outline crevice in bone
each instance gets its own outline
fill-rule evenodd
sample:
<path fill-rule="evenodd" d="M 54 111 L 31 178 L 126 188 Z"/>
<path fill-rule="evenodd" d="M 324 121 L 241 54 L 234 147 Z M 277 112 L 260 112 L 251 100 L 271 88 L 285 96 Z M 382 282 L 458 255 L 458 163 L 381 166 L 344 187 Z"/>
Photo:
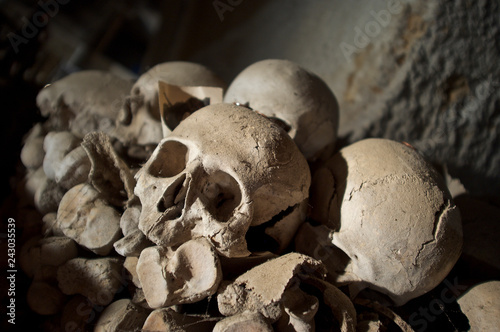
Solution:
<path fill-rule="evenodd" d="M 419 257 L 421 253 L 425 248 L 428 245 L 436 241 L 436 233 L 439 227 L 439 224 L 443 215 L 449 208 L 451 204 L 450 200 L 443 197 L 444 202 L 443 203 L 440 207 L 438 211 L 436 211 L 432 233 L 432 239 L 429 240 L 424 242 L 419 249 L 413 263 L 416 267 L 417 263 Z"/>
<path fill-rule="evenodd" d="M 186 178 L 186 174 L 184 174 L 177 179 L 176 179 L 172 185 L 168 187 L 164 194 L 161 198 L 157 205 L 158 212 L 163 213 L 169 209 L 175 206 L 181 211 L 184 206 L 184 203 L 187 190 L 185 188 L 184 183 Z"/>

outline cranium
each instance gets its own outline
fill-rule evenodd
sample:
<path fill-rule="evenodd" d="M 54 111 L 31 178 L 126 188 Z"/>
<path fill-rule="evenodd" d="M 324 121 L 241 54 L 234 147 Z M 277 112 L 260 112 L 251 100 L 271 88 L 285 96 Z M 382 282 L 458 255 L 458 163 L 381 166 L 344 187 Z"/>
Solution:
<path fill-rule="evenodd" d="M 36 101 L 42 115 L 48 117 L 53 131 L 67 130 L 81 139 L 86 134 L 93 131 L 102 131 L 110 134 L 115 128 L 115 122 L 123 100 L 132 86 L 132 80 L 122 78 L 110 72 L 95 70 L 83 70 L 68 75 L 47 86 L 38 93 Z"/>
<path fill-rule="evenodd" d="M 460 256 L 462 244 L 462 230 L 460 214 L 453 202 L 441 176 L 412 148 L 401 143 L 384 139 L 366 139 L 343 148 L 321 168 L 315 172 L 311 187 L 311 218 L 323 224 L 319 226 L 304 224 L 296 238 L 297 250 L 322 260 L 328 268 L 332 281 L 341 284 L 350 284 L 354 291 L 367 287 L 389 296 L 396 305 L 400 305 L 433 289 L 445 278 Z"/>
<path fill-rule="evenodd" d="M 338 126 L 338 104 L 335 96 L 323 80 L 314 74 L 309 72 L 297 64 L 287 60 L 269 59 L 254 63 L 243 70 L 230 84 L 224 98 L 224 102 L 246 104 L 251 108 L 271 118 L 280 120 L 307 159 L 311 161 L 321 157 L 322 159 L 330 157 L 336 141 Z"/>
<path fill-rule="evenodd" d="M 175 246 L 197 237 L 206 237 L 221 255 L 228 257 L 240 257 L 250 255 L 245 237 L 249 228 L 261 237 L 256 242 L 265 243 L 266 238 L 273 237 L 276 232 L 268 232 L 269 236 L 264 234 L 266 228 L 283 227 L 283 223 L 288 224 L 287 237 L 275 236 L 280 248 L 286 246 L 302 221 L 300 213 L 307 199 L 310 182 L 310 173 L 307 162 L 287 133 L 264 117 L 244 107 L 228 104 L 217 104 L 204 107 L 184 120 L 169 136 L 161 141 L 147 162 L 136 175 L 137 181 L 135 192 L 142 204 L 139 227 L 151 241 L 160 246 Z"/>
<path fill-rule="evenodd" d="M 126 99 L 120 112 L 118 124 L 115 134 L 123 143 L 127 144 L 131 143 L 140 145 L 157 144 L 163 137 L 160 119 L 160 111 L 158 93 L 158 82 L 163 81 L 169 84 L 181 86 L 211 86 L 224 88 L 225 84 L 208 68 L 200 64 L 188 62 L 176 61 L 172 61 L 159 64 L 153 67 L 139 77 L 131 89 L 130 94 Z"/>

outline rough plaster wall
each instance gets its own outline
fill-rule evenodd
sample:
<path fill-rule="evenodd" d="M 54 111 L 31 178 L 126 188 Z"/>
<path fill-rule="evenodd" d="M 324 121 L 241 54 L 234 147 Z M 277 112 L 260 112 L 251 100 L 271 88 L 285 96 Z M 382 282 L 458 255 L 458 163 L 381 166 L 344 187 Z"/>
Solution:
<path fill-rule="evenodd" d="M 267 58 L 285 58 L 296 62 L 321 76 L 337 95 L 341 107 L 340 134 L 352 142 L 367 137 L 385 137 L 409 142 L 436 163 L 446 164 L 453 175 L 459 178 L 473 194 L 498 194 L 500 190 L 500 81 L 499 77 L 500 67 L 500 10 L 498 1 L 475 1 L 467 0 L 429 1 L 367 0 L 354 2 L 321 0 L 311 1 L 275 1 L 242 1 L 220 17 L 210 3 L 199 18 L 206 31 L 217 31 L 217 39 L 187 36 L 194 47 L 182 50 L 183 57 L 206 64 L 218 72 L 229 82 L 241 70 L 253 62 Z M 388 24 L 372 31 L 365 46 L 358 31 L 366 31 L 376 20 L 373 14 L 389 8 L 395 2 L 400 4 L 402 10 L 391 16 Z M 361 46 L 352 54 L 342 50 L 342 45 L 357 46 Z"/>

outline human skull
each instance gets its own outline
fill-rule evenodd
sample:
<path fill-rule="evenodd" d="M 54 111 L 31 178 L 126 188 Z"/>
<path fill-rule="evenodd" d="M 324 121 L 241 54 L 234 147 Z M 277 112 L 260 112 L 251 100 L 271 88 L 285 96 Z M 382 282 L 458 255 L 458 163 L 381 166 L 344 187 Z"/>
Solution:
<path fill-rule="evenodd" d="M 176 61 L 172 61 L 159 64 L 153 67 L 139 77 L 131 89 L 130 94 L 126 99 L 120 112 L 116 135 L 125 144 L 131 143 L 142 145 L 153 144 L 157 144 L 163 137 L 162 129 L 160 119 L 160 111 L 158 93 L 158 82 L 161 81 L 174 85 L 181 86 L 208 86 L 225 88 L 225 84 L 216 74 L 206 67 L 200 64 L 188 62 Z"/>
<path fill-rule="evenodd" d="M 349 284 L 358 291 L 367 287 L 389 296 L 396 305 L 400 305 L 433 289 L 446 277 L 460 256 L 462 244 L 462 230 L 460 214 L 453 202 L 441 176 L 412 148 L 401 143 L 384 139 L 366 139 L 343 148 L 321 168 L 315 172 L 311 187 L 311 219 L 320 222 L 321 226 L 303 225 L 296 239 L 298 250 L 323 261 L 328 268 L 334 283 Z"/>
<path fill-rule="evenodd" d="M 281 249 L 289 241 L 303 220 L 299 213 L 293 218 L 286 218 L 302 208 L 307 200 L 310 181 L 310 173 L 307 162 L 287 133 L 264 117 L 244 107 L 228 104 L 217 104 L 204 107 L 187 118 L 167 137 L 160 142 L 150 158 L 137 174 L 135 193 L 140 199 L 142 204 L 139 227 L 152 242 L 165 247 L 175 246 L 197 237 L 206 237 L 219 253 L 227 257 L 242 257 L 250 254 L 245 236 L 249 228 L 255 229 L 279 227 L 285 221 L 291 234 L 288 238 L 276 237 Z M 265 235 L 257 240 L 264 241 Z"/>
<path fill-rule="evenodd" d="M 52 130 L 59 131 L 67 130 L 80 139 L 90 132 L 97 131 L 102 131 L 109 134 L 114 130 L 121 105 L 133 85 L 133 81 L 118 76 L 110 72 L 98 70 L 82 70 L 68 75 L 43 88 L 37 95 L 36 102 L 43 116 L 48 117 Z"/>
<path fill-rule="evenodd" d="M 308 160 L 313 161 L 319 158 L 327 158 L 331 156 L 336 141 L 338 128 L 338 104 L 335 96 L 323 80 L 314 74 L 306 70 L 295 63 L 287 60 L 269 59 L 254 63 L 243 70 L 230 84 L 224 98 L 224 102 L 244 104 L 257 111 L 273 119 L 280 121 Z"/>

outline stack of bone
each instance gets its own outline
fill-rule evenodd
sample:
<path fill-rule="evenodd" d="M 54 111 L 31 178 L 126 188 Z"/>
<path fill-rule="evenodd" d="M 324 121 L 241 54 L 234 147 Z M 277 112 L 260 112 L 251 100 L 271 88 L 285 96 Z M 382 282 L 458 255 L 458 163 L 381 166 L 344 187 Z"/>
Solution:
<path fill-rule="evenodd" d="M 228 87 L 210 69 L 192 62 L 167 62 L 154 67 L 132 82 L 107 72 L 91 70 L 72 73 L 41 90 L 36 101 L 46 121 L 36 124 L 27 135 L 20 157 L 27 171 L 23 194 L 42 216 L 42 230 L 22 246 L 21 267 L 32 280 L 26 299 L 32 311 L 47 318 L 43 328 L 56 331 L 310 331 L 379 331 L 394 323 L 406 332 L 412 329 L 393 309 L 434 289 L 452 270 L 462 251 L 462 220 L 443 178 L 410 145 L 384 139 L 368 139 L 343 147 L 337 142 L 338 106 L 335 96 L 319 77 L 286 60 L 265 60 L 252 64 L 241 72 Z M 224 88 L 224 103 L 200 104 L 199 109 L 176 107 L 177 113 L 160 112 L 158 81 L 181 87 L 194 86 Z"/>

